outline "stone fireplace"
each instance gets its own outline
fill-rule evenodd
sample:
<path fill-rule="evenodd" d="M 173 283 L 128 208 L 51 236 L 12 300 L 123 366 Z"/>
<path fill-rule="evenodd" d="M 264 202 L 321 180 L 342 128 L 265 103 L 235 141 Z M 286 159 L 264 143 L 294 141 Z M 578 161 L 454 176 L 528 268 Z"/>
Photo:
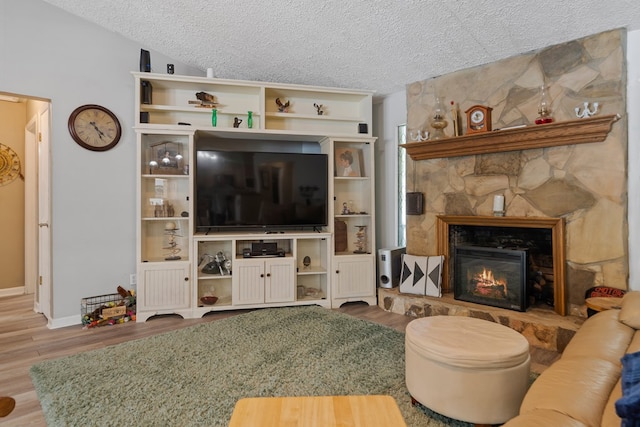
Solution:
<path fill-rule="evenodd" d="M 407 216 L 407 253 L 415 255 L 446 255 L 443 292 L 453 292 L 450 274 L 452 255 L 439 217 L 491 218 L 494 195 L 504 195 L 506 216 L 498 219 L 505 222 L 539 222 L 544 229 L 562 227 L 563 237 L 553 248 L 553 308 L 557 313 L 581 315 L 586 289 L 599 285 L 628 289 L 627 152 L 626 78 L 624 48 L 626 31 L 622 29 L 598 34 L 492 63 L 409 84 L 407 88 L 407 135 L 429 130 L 436 95 L 459 106 L 463 137 L 452 138 L 451 115 L 444 140 L 406 143 L 425 146 L 425 151 L 449 144 L 446 154 L 417 160 L 408 157 L 407 187 L 424 194 L 424 214 Z M 567 137 L 561 144 L 536 146 L 513 144 L 521 129 L 489 132 L 472 140 L 466 134 L 465 109 L 478 104 L 492 107 L 493 130 L 526 125 L 522 133 L 534 128 L 541 84 L 548 86 L 554 124 L 538 126 L 540 138 L 544 139 L 546 128 L 551 132 L 556 124 L 577 122 L 574 109 L 585 102 L 599 102 L 600 110 L 595 117 L 620 116 L 603 138 L 576 140 Z M 470 147 L 483 138 L 481 150 L 469 151 Z"/>

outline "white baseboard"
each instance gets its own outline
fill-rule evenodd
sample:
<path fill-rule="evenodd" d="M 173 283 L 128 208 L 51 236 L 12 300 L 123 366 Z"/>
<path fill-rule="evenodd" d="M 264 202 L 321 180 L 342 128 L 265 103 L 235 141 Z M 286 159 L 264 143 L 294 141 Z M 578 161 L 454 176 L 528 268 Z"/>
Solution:
<path fill-rule="evenodd" d="M 25 287 L 23 286 L 19 286 L 19 287 L 0 289 L 0 297 L 13 296 L 21 295 L 25 294 Z"/>
<path fill-rule="evenodd" d="M 82 324 L 80 314 L 61 318 L 50 319 L 47 326 L 50 329 L 56 329 L 71 326 L 78 325 Z"/>

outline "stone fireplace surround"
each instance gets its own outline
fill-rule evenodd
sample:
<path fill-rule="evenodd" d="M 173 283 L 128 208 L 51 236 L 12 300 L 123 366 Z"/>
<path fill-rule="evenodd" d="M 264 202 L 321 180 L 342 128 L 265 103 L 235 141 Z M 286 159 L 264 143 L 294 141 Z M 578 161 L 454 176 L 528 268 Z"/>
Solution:
<path fill-rule="evenodd" d="M 424 194 L 424 215 L 407 217 L 407 253 L 415 255 L 445 254 L 446 248 L 438 246 L 439 217 L 486 217 L 491 215 L 493 195 L 505 195 L 506 219 L 514 221 L 518 218 L 562 220 L 565 234 L 565 263 L 554 262 L 554 266 L 562 265 L 564 280 L 564 302 L 557 302 L 555 312 L 583 316 L 584 290 L 600 285 L 628 289 L 627 208 L 627 172 L 626 76 L 624 47 L 625 31 L 621 28 L 493 63 L 410 84 L 407 88 L 407 134 L 429 130 L 429 121 L 436 95 L 456 102 L 462 115 L 472 105 L 481 104 L 493 107 L 493 129 L 521 125 L 531 126 L 536 117 L 540 85 L 544 82 L 551 95 L 554 126 L 575 121 L 574 107 L 585 101 L 599 102 L 601 107 L 597 117 L 611 115 L 620 117 L 602 142 L 577 143 L 570 140 L 559 146 L 514 146 L 503 149 L 502 142 L 518 134 L 520 130 L 484 134 L 483 148 L 474 152 L 477 137 L 448 138 L 447 142 L 431 141 L 421 143 L 427 151 L 444 144 L 454 155 L 445 152 L 444 157 L 424 157 L 408 161 L 407 187 Z M 491 139 L 499 133 L 501 140 L 494 140 L 497 150 L 491 150 Z M 421 304 L 404 304 L 404 310 L 409 311 Z M 453 128 L 450 124 L 444 131 L 450 137 Z M 464 119 L 461 124 L 464 133 L 466 124 Z"/>

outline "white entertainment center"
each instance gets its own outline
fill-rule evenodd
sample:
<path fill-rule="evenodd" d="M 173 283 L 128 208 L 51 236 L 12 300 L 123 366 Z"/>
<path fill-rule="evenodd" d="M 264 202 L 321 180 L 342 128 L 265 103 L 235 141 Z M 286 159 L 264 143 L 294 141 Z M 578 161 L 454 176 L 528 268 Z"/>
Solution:
<path fill-rule="evenodd" d="M 137 321 L 144 321 L 155 315 L 176 313 L 186 318 L 200 317 L 212 311 L 316 304 L 330 309 L 350 301 L 364 301 L 371 305 L 376 304 L 375 255 L 374 142 L 372 135 L 372 92 L 342 89 L 135 72 L 135 106 L 138 155 L 137 260 Z M 326 198 L 327 213 L 321 226 L 247 227 L 202 227 L 196 202 L 196 157 L 206 150 L 226 150 L 231 147 L 249 152 L 318 153 L 327 155 Z M 292 187 L 292 180 L 262 177 L 266 172 L 256 167 L 241 174 L 246 192 L 274 185 L 278 197 L 295 192 L 295 198 L 309 204 L 317 187 Z"/>

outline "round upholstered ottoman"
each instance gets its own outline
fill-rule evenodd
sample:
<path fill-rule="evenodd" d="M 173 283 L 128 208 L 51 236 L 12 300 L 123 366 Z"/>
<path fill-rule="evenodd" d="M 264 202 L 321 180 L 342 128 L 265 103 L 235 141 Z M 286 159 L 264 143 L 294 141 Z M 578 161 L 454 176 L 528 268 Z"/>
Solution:
<path fill-rule="evenodd" d="M 456 316 L 434 316 L 413 320 L 407 325 L 405 338 L 406 384 L 412 399 L 437 412 L 451 418 L 477 424 L 500 424 L 516 416 L 528 386 L 530 359 L 528 341 L 519 333 L 505 326 L 492 322 L 475 318 Z"/>

